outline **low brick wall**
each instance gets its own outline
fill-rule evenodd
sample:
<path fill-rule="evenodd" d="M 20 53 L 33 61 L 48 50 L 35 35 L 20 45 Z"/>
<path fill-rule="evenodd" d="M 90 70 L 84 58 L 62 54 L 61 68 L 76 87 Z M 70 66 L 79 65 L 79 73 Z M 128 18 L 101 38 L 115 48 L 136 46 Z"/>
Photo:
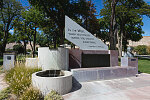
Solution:
<path fill-rule="evenodd" d="M 112 79 L 125 77 L 134 76 L 136 75 L 136 67 L 124 67 L 117 66 L 113 67 L 109 67 L 93 68 L 83 68 L 75 69 L 71 69 L 71 71 L 73 74 L 73 76 L 77 81 L 82 82 L 94 81 L 99 80 L 103 80 Z"/>

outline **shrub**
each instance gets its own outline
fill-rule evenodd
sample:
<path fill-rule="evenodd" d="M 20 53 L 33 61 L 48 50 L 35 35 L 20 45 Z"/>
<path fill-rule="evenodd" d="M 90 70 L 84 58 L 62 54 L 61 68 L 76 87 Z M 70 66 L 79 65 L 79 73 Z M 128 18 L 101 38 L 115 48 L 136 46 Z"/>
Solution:
<path fill-rule="evenodd" d="M 147 46 L 147 53 L 150 54 L 150 46 Z"/>
<path fill-rule="evenodd" d="M 40 91 L 39 90 L 32 87 L 30 87 L 20 96 L 20 100 L 39 100 L 43 99 L 43 97 Z"/>
<path fill-rule="evenodd" d="M 43 100 L 64 100 L 62 96 L 55 91 L 53 90 L 43 98 L 45 99 Z"/>
<path fill-rule="evenodd" d="M 27 52 L 31 52 L 31 50 L 29 49 L 27 49 Z"/>
<path fill-rule="evenodd" d="M 6 88 L 0 92 L 0 100 L 4 100 L 8 98 L 8 97 L 11 92 L 10 88 L 8 87 Z"/>
<path fill-rule="evenodd" d="M 145 45 L 140 45 L 136 47 L 135 46 L 134 50 L 137 54 L 142 55 L 146 55 L 147 53 L 147 46 Z"/>
<path fill-rule="evenodd" d="M 18 96 L 22 94 L 30 85 L 31 83 L 31 79 L 32 73 L 36 72 L 42 69 L 34 68 L 27 68 L 23 65 L 21 64 L 17 66 L 16 66 L 10 70 L 6 72 L 5 78 L 7 83 L 8 83 L 13 93 Z"/>
<path fill-rule="evenodd" d="M 24 49 L 22 45 L 20 44 L 18 45 L 14 45 L 13 48 L 14 51 L 17 51 L 18 54 L 23 53 L 24 53 Z"/>

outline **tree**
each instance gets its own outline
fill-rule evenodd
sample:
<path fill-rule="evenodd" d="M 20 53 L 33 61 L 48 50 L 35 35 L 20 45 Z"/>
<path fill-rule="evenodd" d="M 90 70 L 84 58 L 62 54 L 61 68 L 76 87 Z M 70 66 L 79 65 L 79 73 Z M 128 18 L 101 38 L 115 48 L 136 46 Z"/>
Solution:
<path fill-rule="evenodd" d="M 102 37 L 100 38 L 104 40 L 104 43 L 108 41 L 109 41 L 109 22 L 107 22 L 107 19 L 103 19 L 106 17 L 101 18 L 99 20 L 99 24 L 100 22 L 99 26 L 100 30 L 99 28 L 100 32 L 98 35 L 98 37 Z"/>
<path fill-rule="evenodd" d="M 14 25 L 13 23 L 14 27 L 14 34 L 12 34 L 16 37 L 16 41 L 21 41 L 19 42 L 23 41 L 24 45 L 24 53 L 26 56 L 26 44 L 28 43 L 27 30 L 28 30 L 26 21 L 22 18 L 18 18 L 20 19 L 16 18 L 14 21 Z"/>
<path fill-rule="evenodd" d="M 88 13 L 84 15 L 85 17 L 86 18 L 82 17 L 84 18 L 83 22 L 84 20 L 84 25 L 83 25 L 86 30 L 87 30 L 98 37 L 101 38 L 100 34 L 99 36 L 100 32 L 99 30 L 100 30 L 99 20 L 95 17 L 98 16 L 94 14 L 96 14 L 96 8 L 94 4 L 94 2 L 93 4 L 91 0 L 87 2 L 87 8 L 88 6 L 87 12 Z"/>
<path fill-rule="evenodd" d="M 0 0 L 0 9 L 4 8 L 3 7 L 3 0 Z"/>
<path fill-rule="evenodd" d="M 13 50 L 17 52 L 18 54 L 22 53 L 23 54 L 24 53 L 24 49 L 22 45 L 20 44 L 15 45 L 13 46 Z"/>
<path fill-rule="evenodd" d="M 2 45 L 3 33 L 3 24 L 0 24 L 0 57 L 2 54 Z"/>
<path fill-rule="evenodd" d="M 36 39 L 37 29 L 40 25 L 42 22 L 44 18 L 43 14 L 39 11 L 37 10 L 33 7 L 30 7 L 32 8 L 25 10 L 27 11 L 22 12 L 22 17 L 23 17 L 26 24 L 25 25 L 25 26 L 30 28 L 29 32 L 30 30 L 30 32 L 27 33 L 29 39 L 31 40 L 32 35 L 33 37 L 33 51 L 32 49 L 33 53 L 33 57 L 35 57 L 35 51 Z M 31 46 L 31 43 L 30 44 Z"/>
<path fill-rule="evenodd" d="M 53 20 L 57 26 L 59 30 L 60 31 L 56 35 L 60 34 L 59 35 L 61 39 L 60 40 L 60 44 L 63 44 L 64 42 L 64 36 L 63 32 L 65 25 L 65 15 L 69 16 L 69 17 L 77 19 L 77 17 L 80 17 L 85 14 L 87 10 L 85 9 L 88 9 L 87 4 L 88 3 L 84 0 L 77 0 L 79 1 L 71 0 L 28 0 L 31 5 L 39 9 L 39 10 L 43 11 L 43 13 L 47 15 L 47 18 L 49 18 Z"/>
<path fill-rule="evenodd" d="M 43 44 L 45 41 L 46 44 L 44 45 L 49 47 L 51 43 L 52 44 L 53 41 L 53 47 L 56 48 L 57 44 L 57 42 L 58 44 L 60 40 L 59 37 L 58 32 L 58 28 L 54 22 L 54 21 L 49 18 L 45 18 L 40 24 L 40 30 L 42 30 L 43 34 L 42 34 L 38 36 L 42 38 L 38 39 L 38 42 L 41 42 L 39 44 L 43 46 L 44 46 Z M 40 40 L 43 39 L 45 38 L 45 40 L 43 41 Z"/>
<path fill-rule="evenodd" d="M 49 34 L 39 33 L 41 34 L 37 34 L 37 44 L 41 46 L 42 47 L 49 47 L 52 42 L 52 36 Z"/>
<path fill-rule="evenodd" d="M 115 50 L 116 48 L 116 36 L 115 33 L 116 35 L 115 28 L 116 20 L 115 16 L 116 18 L 115 13 L 115 9 L 117 1 L 118 0 L 112 0 L 111 5 L 111 15 L 110 28 L 110 48 L 111 50 Z"/>
<path fill-rule="evenodd" d="M 2 47 L 2 52 L 6 51 L 5 50 L 6 45 L 8 41 L 8 38 L 10 29 L 14 28 L 13 27 L 12 23 L 16 17 L 19 17 L 22 9 L 23 9 L 22 4 L 21 6 L 20 2 L 13 0 L 4 0 L 3 3 L 3 7 L 4 8 L 0 9 L 0 21 L 1 19 L 0 24 L 3 24 L 3 29 L 4 33 L 3 31 Z"/>
<path fill-rule="evenodd" d="M 127 45 L 128 44 L 127 40 L 131 40 L 136 41 L 140 40 L 142 37 L 143 32 L 141 26 L 143 25 L 141 15 L 139 12 L 142 8 L 142 6 L 146 3 L 142 0 L 133 1 L 127 0 L 120 0 L 116 3 L 115 10 L 116 21 L 115 23 L 114 30 L 113 28 L 114 33 L 117 33 L 113 38 L 116 38 L 117 35 L 117 40 L 115 39 L 115 42 L 118 42 L 118 46 L 120 57 L 121 55 L 122 49 L 122 45 L 124 45 L 124 51 L 126 51 Z M 104 16 L 104 19 L 107 19 L 106 22 L 108 22 L 108 19 L 112 21 L 110 18 L 111 18 L 110 13 L 112 13 L 111 5 L 109 1 L 106 0 L 104 3 L 104 7 L 101 11 L 101 15 Z M 111 25 L 107 27 L 112 27 Z M 110 43 L 111 45 L 111 40 Z"/>

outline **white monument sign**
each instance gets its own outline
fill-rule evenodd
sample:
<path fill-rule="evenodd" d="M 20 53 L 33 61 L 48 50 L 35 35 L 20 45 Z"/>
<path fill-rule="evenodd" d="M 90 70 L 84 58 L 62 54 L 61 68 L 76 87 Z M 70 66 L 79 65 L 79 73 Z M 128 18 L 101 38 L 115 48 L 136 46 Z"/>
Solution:
<path fill-rule="evenodd" d="M 99 39 L 98 39 L 82 27 L 67 16 L 65 16 L 65 38 L 79 47 L 81 48 L 79 49 L 86 50 L 108 50 L 108 46 L 105 44 Z"/>

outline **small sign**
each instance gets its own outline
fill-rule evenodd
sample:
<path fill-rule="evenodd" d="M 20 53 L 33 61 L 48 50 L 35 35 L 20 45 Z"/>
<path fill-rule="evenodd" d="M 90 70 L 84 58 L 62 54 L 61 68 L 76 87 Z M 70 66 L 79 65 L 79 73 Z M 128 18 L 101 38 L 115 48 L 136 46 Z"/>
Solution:
<path fill-rule="evenodd" d="M 131 61 L 136 61 L 136 59 L 131 59 Z"/>
<path fill-rule="evenodd" d="M 105 44 L 99 39 L 94 36 L 82 27 L 67 16 L 65 16 L 65 38 L 79 47 L 81 48 L 79 49 L 86 50 L 108 50 L 108 46 Z"/>

